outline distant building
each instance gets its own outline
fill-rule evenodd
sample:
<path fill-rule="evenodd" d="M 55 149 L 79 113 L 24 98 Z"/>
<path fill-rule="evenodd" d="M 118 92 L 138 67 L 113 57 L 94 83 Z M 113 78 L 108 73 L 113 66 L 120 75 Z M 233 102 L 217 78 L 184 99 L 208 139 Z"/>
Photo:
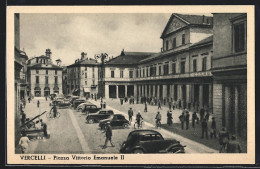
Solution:
<path fill-rule="evenodd" d="M 67 68 L 68 67 L 64 66 L 62 72 L 62 85 L 63 93 L 64 95 L 68 95 L 69 86 L 67 82 Z"/>
<path fill-rule="evenodd" d="M 86 53 L 82 52 L 81 55 L 81 59 L 77 59 L 74 64 L 67 66 L 67 94 L 94 98 L 99 96 L 98 95 L 98 87 L 99 73 L 100 63 L 97 63 L 97 61 L 93 59 L 89 58 L 86 57 Z"/>
<path fill-rule="evenodd" d="M 214 23 L 214 35 L 213 46 L 214 54 L 212 58 L 212 72 L 214 76 L 213 93 L 213 99 L 214 105 L 213 109 L 214 113 L 221 121 L 219 122 L 229 130 L 229 132 L 234 133 L 246 138 L 247 134 L 247 15 L 240 13 L 229 14 L 225 13 L 213 13 Z"/>
<path fill-rule="evenodd" d="M 162 101 L 168 102 L 173 100 L 177 103 L 179 108 L 187 108 L 198 111 L 199 109 L 204 108 L 207 110 L 212 111 L 212 86 L 211 61 L 213 41 L 213 18 L 208 16 L 198 15 L 188 15 L 172 14 L 161 36 L 163 41 L 163 45 L 159 53 L 122 52 L 121 55 L 108 61 L 105 66 L 106 73 L 105 74 L 105 98 L 117 98 L 132 95 L 139 101 L 142 97 L 159 99 Z"/>
<path fill-rule="evenodd" d="M 28 60 L 27 65 L 28 63 L 28 79 L 29 83 L 30 95 L 32 95 L 35 97 L 44 97 L 48 96 L 53 93 L 60 94 L 62 94 L 62 72 L 63 68 L 59 66 L 52 63 L 51 54 L 52 54 L 50 49 L 46 49 L 46 55 L 42 55 Z"/>

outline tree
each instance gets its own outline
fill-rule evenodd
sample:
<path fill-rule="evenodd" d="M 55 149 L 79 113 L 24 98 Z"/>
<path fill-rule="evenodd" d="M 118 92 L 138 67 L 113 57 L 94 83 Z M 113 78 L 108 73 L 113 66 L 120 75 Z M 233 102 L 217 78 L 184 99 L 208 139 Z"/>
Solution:
<path fill-rule="evenodd" d="M 104 79 L 105 69 L 104 64 L 106 61 L 108 57 L 108 54 L 106 53 L 100 53 L 102 54 L 97 54 L 93 57 L 97 60 L 99 59 L 101 60 L 101 64 L 100 79 L 99 92 L 99 96 L 103 97 L 104 99 L 105 84 Z"/>

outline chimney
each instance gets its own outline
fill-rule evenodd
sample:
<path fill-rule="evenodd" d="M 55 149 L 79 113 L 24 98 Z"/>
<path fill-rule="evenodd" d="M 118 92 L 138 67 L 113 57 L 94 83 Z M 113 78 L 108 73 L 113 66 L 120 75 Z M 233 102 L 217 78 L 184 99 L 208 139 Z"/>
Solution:
<path fill-rule="evenodd" d="M 202 23 L 205 23 L 205 16 L 203 14 L 203 18 Z"/>
<path fill-rule="evenodd" d="M 125 55 L 124 50 L 124 48 L 121 53 L 121 56 L 124 56 Z"/>
<path fill-rule="evenodd" d="M 46 52 L 45 53 L 47 57 L 51 58 L 51 55 L 52 53 L 50 49 L 46 49 Z"/>
<path fill-rule="evenodd" d="M 87 53 L 82 52 L 81 55 L 81 60 L 84 60 L 85 58 L 86 55 L 87 57 Z"/>

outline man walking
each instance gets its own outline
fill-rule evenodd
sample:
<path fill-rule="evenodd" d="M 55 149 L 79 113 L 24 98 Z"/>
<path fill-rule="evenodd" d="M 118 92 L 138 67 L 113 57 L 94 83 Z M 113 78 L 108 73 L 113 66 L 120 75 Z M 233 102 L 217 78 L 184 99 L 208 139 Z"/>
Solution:
<path fill-rule="evenodd" d="M 133 111 L 131 107 L 128 111 L 129 120 L 129 124 L 131 124 L 132 121 Z"/>
<path fill-rule="evenodd" d="M 38 109 L 40 105 L 40 101 L 38 99 L 37 104 Z"/>
<path fill-rule="evenodd" d="M 161 127 L 161 115 L 159 111 L 158 112 L 155 119 L 156 119 L 156 125 L 157 129 L 159 127 Z"/>
<path fill-rule="evenodd" d="M 216 122 L 214 117 L 212 117 L 211 129 L 210 136 L 211 140 L 213 137 L 213 135 L 215 139 L 216 137 Z"/>
<path fill-rule="evenodd" d="M 235 135 L 233 135 L 232 134 L 231 139 L 227 145 L 227 153 L 241 153 L 241 149 L 240 145 L 237 141 Z"/>
<path fill-rule="evenodd" d="M 189 113 L 187 109 L 185 109 L 186 111 L 185 122 L 186 120 L 186 130 L 190 129 L 189 128 L 189 117 L 190 117 Z"/>
<path fill-rule="evenodd" d="M 145 102 L 145 105 L 144 112 L 147 112 L 147 102 Z"/>
<path fill-rule="evenodd" d="M 158 103 L 158 110 L 161 109 L 161 103 L 159 98 Z"/>
<path fill-rule="evenodd" d="M 114 144 L 112 142 L 112 129 L 110 125 L 110 122 L 108 122 L 107 125 L 107 127 L 105 131 L 106 135 L 105 134 L 106 138 L 105 143 L 103 147 L 104 150 L 107 146 L 107 142 L 110 141 L 111 146 L 114 147 Z"/>
<path fill-rule="evenodd" d="M 183 131 L 184 127 L 185 116 L 183 111 L 182 113 L 179 117 L 179 118 L 181 122 L 181 127 Z"/>
<path fill-rule="evenodd" d="M 205 118 L 204 118 L 202 122 L 202 136 L 201 137 L 203 140 L 204 136 L 204 132 L 206 135 L 207 140 L 208 138 L 208 133 L 207 126 L 207 122 Z"/>
<path fill-rule="evenodd" d="M 195 128 L 195 120 L 198 118 L 196 112 L 193 112 L 192 117 L 192 127 Z"/>
<path fill-rule="evenodd" d="M 204 115 L 205 111 L 202 107 L 200 110 L 200 120 L 202 124 L 202 120 L 204 119 Z"/>
<path fill-rule="evenodd" d="M 47 124 L 46 123 L 41 120 L 43 119 L 40 119 L 41 124 L 44 134 L 45 137 L 47 137 Z"/>

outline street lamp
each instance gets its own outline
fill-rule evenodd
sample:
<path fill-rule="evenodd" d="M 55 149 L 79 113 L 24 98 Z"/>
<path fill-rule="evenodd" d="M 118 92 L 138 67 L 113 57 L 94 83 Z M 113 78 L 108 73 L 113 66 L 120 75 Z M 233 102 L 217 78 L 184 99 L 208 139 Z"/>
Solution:
<path fill-rule="evenodd" d="M 99 85 L 100 91 L 99 89 L 100 93 L 100 96 L 104 98 L 104 90 L 105 86 L 104 82 L 105 84 L 104 79 L 104 64 L 108 57 L 108 54 L 106 53 L 100 53 L 102 54 L 97 54 L 93 57 L 97 60 L 97 59 L 101 59 L 101 66 L 100 79 L 101 77 L 100 82 L 100 87 Z"/>

